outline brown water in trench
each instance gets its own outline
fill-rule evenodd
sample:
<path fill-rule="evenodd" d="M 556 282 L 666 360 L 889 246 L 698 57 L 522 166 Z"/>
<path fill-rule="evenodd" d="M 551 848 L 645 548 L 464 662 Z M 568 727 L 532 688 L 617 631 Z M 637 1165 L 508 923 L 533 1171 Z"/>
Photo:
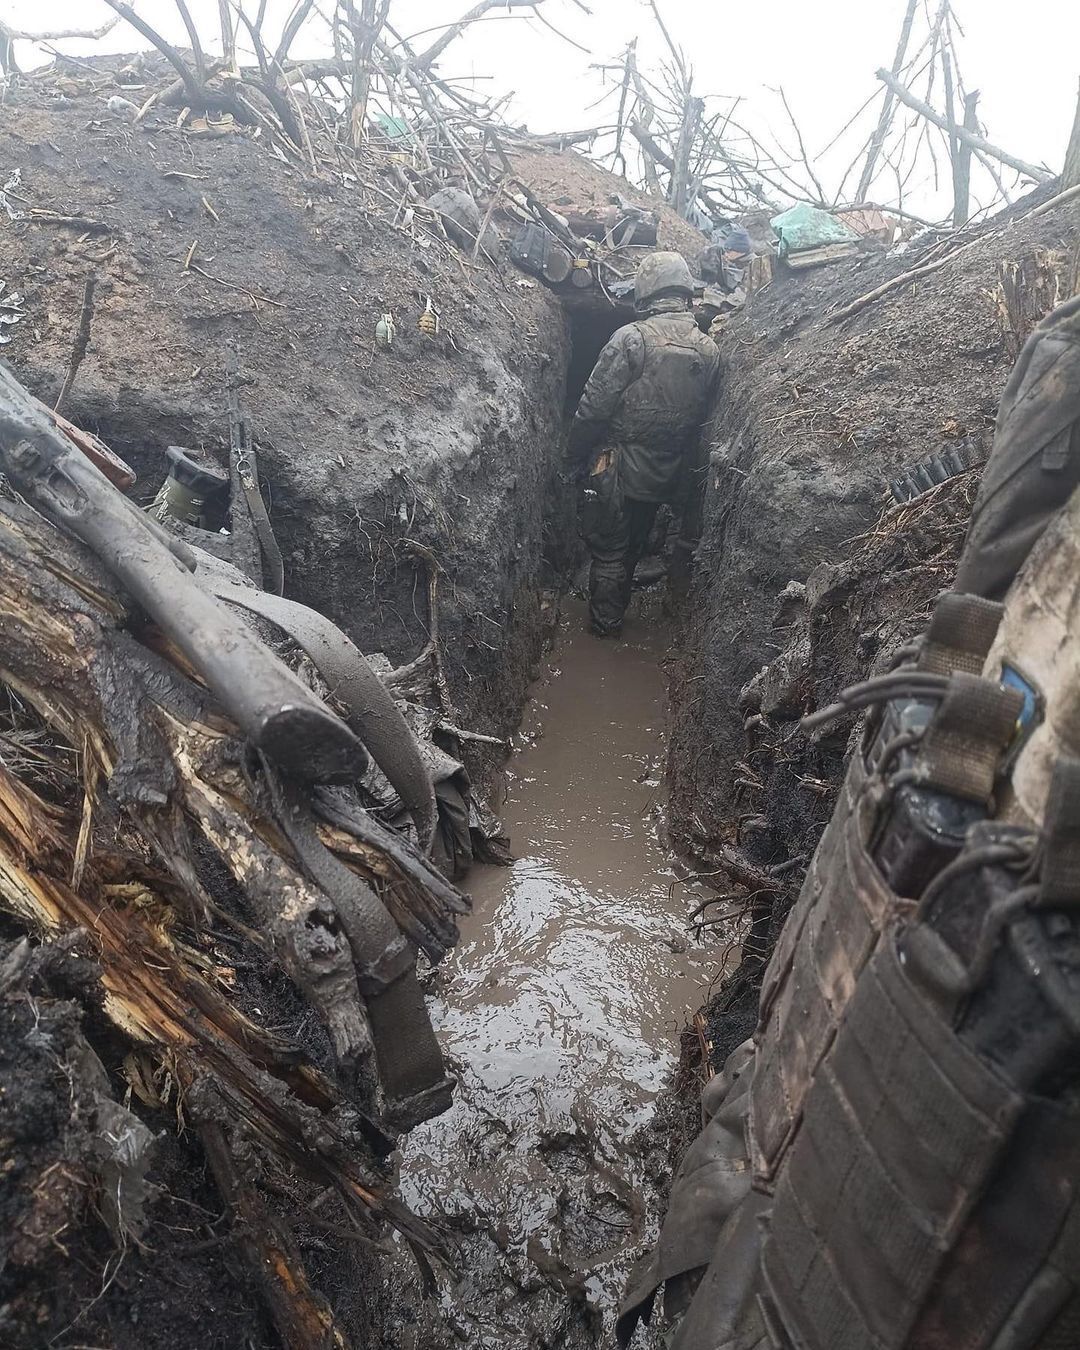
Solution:
<path fill-rule="evenodd" d="M 681 879 L 664 840 L 665 679 L 661 665 L 670 639 L 655 596 L 637 596 L 620 641 L 601 641 L 586 633 L 584 605 L 570 601 L 506 769 L 506 795 L 501 812 L 517 860 L 511 868 L 479 868 L 468 879 L 475 910 L 463 923 L 461 943 L 438 976 L 432 1016 L 460 1082 L 453 1110 L 409 1136 L 402 1171 L 404 1196 L 422 1212 L 441 1212 L 479 1223 L 509 1263 L 509 1273 L 472 1271 L 451 1316 L 468 1345 L 528 1346 L 539 1331 L 514 1284 L 545 1270 L 549 1281 L 578 1284 L 607 1327 L 627 1265 L 649 1235 L 651 1217 L 641 1138 L 657 1094 L 674 1065 L 678 1030 L 702 1001 L 702 991 L 716 975 L 721 950 L 692 941 L 685 922 L 699 895 Z"/>

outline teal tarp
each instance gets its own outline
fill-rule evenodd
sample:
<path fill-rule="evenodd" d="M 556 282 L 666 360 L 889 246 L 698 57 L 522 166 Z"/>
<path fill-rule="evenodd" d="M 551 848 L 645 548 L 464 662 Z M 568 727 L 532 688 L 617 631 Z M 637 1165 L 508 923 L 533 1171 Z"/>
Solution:
<path fill-rule="evenodd" d="M 770 223 L 780 240 L 779 252 L 781 256 L 831 244 L 858 241 L 859 235 L 841 220 L 825 211 L 806 204 L 798 204 L 773 218 Z"/>
<path fill-rule="evenodd" d="M 392 140 L 404 140 L 410 138 L 410 128 L 404 119 L 384 113 L 380 113 L 375 116 L 375 122 L 388 138 Z"/>

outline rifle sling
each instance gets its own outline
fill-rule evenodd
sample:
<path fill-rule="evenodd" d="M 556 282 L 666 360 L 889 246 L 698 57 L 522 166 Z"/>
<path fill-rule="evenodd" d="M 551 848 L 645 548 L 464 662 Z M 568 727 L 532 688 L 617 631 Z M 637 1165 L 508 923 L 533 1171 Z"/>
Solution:
<path fill-rule="evenodd" d="M 242 472 L 239 476 L 243 493 L 253 521 L 267 575 L 266 590 L 276 596 L 281 596 L 283 589 L 283 558 L 272 527 L 257 477 Z"/>
<path fill-rule="evenodd" d="M 205 583 L 216 597 L 264 617 L 283 631 L 308 654 L 335 697 L 347 708 L 347 721 L 365 745 L 415 821 L 421 846 L 425 851 L 430 847 L 438 815 L 433 785 L 412 732 L 396 704 L 360 650 L 328 618 L 299 603 L 214 577 Z"/>
<path fill-rule="evenodd" d="M 380 1081 L 392 1123 L 403 1129 L 448 1107 L 452 1086 L 446 1076 L 442 1052 L 431 1025 L 415 971 L 416 953 L 373 888 L 339 859 L 319 840 L 306 789 L 283 779 L 264 758 L 263 763 L 275 815 L 304 872 L 329 897 L 352 948 L 359 986 L 367 1006 Z"/>

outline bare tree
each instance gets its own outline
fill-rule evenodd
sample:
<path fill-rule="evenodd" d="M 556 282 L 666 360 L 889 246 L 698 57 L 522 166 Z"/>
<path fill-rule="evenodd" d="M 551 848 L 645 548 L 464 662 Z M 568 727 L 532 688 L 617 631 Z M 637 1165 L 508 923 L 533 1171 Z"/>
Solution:
<path fill-rule="evenodd" d="M 872 184 L 877 165 L 892 119 L 894 107 L 894 97 L 891 90 L 887 90 L 885 95 L 879 120 L 871 139 L 857 191 L 857 200 L 865 200 Z M 917 7 L 919 0 L 908 0 L 907 6 L 892 67 L 893 76 L 898 78 L 903 68 Z"/>
<path fill-rule="evenodd" d="M 1078 103 L 1071 135 L 1066 154 L 1062 185 L 1063 189 L 1069 189 L 1080 185 L 1080 98 Z"/>
<path fill-rule="evenodd" d="M 71 39 L 101 40 L 115 27 L 119 20 L 114 19 L 94 30 L 61 30 L 42 32 L 29 32 L 12 29 L 9 25 L 0 22 L 0 70 L 5 75 L 20 73 L 14 56 L 13 43 L 17 41 L 24 41 L 32 43 L 52 42 Z"/>

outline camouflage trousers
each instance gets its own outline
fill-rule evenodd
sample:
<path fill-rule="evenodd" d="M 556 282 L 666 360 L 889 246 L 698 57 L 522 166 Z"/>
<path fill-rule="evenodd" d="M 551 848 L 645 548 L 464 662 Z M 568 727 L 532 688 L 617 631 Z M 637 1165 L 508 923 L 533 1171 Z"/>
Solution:
<path fill-rule="evenodd" d="M 617 465 L 589 478 L 583 517 L 583 533 L 592 557 L 589 584 L 590 627 L 600 636 L 618 636 L 631 596 L 635 569 L 647 550 L 659 503 L 625 497 L 618 483 Z"/>

